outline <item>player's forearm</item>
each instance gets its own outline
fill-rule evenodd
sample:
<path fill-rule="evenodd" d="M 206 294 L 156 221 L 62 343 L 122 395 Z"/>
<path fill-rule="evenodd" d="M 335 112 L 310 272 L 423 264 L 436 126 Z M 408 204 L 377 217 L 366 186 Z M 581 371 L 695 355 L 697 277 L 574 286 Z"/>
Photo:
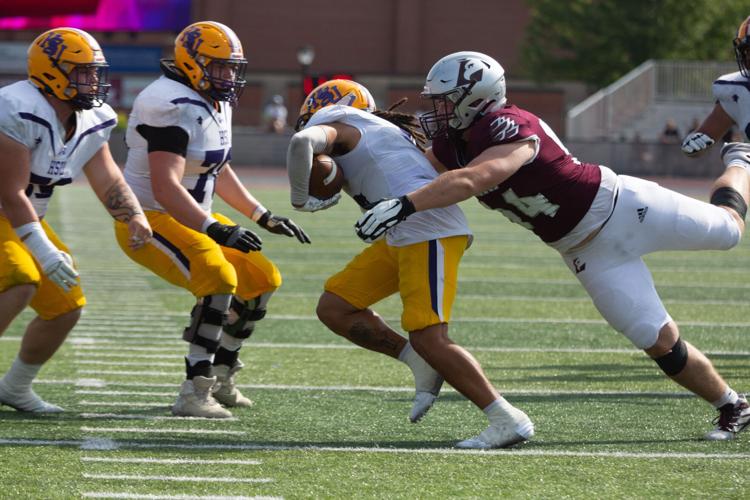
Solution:
<path fill-rule="evenodd" d="M 227 167 L 220 174 L 217 179 L 216 186 L 216 194 L 220 197 L 230 206 L 249 218 L 256 220 L 267 210 L 263 206 L 242 184 L 237 177 L 233 170 Z"/>
<path fill-rule="evenodd" d="M 133 192 L 124 179 L 116 179 L 113 183 L 105 192 L 101 198 L 102 202 L 114 219 L 124 223 L 129 223 L 133 216 L 139 214 L 143 214 L 143 210 L 138 200 Z"/>
<path fill-rule="evenodd" d="M 327 137 L 325 132 L 321 127 L 313 126 L 294 135 L 290 141 L 287 153 L 287 171 L 289 179 L 291 204 L 298 207 L 304 205 L 308 198 L 310 171 L 314 154 L 325 151 L 327 144 Z"/>
<path fill-rule="evenodd" d="M 156 200 L 167 212 L 171 216 L 181 224 L 194 230 L 203 232 L 203 226 L 210 214 L 203 210 L 200 206 L 181 184 L 170 184 L 167 186 L 162 186 L 158 189 L 154 189 L 154 196 Z"/>
<path fill-rule="evenodd" d="M 442 174 L 432 182 L 407 195 L 417 211 L 421 211 L 436 208 L 446 207 L 467 199 L 474 195 L 476 190 L 476 186 L 472 179 L 468 178 L 459 171 L 452 171 Z"/>
<path fill-rule="evenodd" d="M 6 192 L 0 193 L 0 203 L 2 204 L 1 214 L 8 219 L 12 227 L 19 227 L 29 223 L 38 221 L 38 217 L 30 201 L 23 191 L 18 192 Z"/>

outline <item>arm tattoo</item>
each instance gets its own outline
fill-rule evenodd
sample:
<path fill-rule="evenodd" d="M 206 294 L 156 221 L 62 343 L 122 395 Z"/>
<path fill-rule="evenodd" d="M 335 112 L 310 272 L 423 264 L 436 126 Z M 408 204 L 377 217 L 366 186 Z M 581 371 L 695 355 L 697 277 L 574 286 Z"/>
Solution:
<path fill-rule="evenodd" d="M 124 181 L 120 180 L 115 183 L 105 194 L 105 206 L 112 216 L 117 220 L 124 223 L 128 223 L 134 215 L 143 213 L 137 199 L 131 189 Z"/>

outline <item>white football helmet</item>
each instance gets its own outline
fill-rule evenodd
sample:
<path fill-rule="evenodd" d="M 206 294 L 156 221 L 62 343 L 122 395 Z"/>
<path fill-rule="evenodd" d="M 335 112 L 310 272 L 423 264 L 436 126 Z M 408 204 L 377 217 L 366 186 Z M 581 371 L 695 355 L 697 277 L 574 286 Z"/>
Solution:
<path fill-rule="evenodd" d="M 420 121 L 427 136 L 431 139 L 447 135 L 450 130 L 461 130 L 470 126 L 481 114 L 499 108 L 506 103 L 506 90 L 504 70 L 496 60 L 482 53 L 466 51 L 462 51 L 445 56 L 435 63 L 427 75 L 422 97 L 433 100 L 433 111 L 421 115 Z"/>

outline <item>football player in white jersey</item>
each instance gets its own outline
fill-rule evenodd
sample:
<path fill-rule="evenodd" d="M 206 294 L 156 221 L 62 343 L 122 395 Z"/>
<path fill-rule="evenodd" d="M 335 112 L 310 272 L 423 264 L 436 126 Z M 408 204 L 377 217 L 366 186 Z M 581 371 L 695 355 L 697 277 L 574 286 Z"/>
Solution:
<path fill-rule="evenodd" d="M 697 129 L 688 134 L 683 140 L 681 148 L 687 156 L 698 156 L 707 150 L 733 126 L 737 125 L 744 139 L 742 143 L 726 143 L 722 149 L 722 157 L 726 165 L 731 166 L 733 162 L 740 166 L 744 161 L 750 161 L 750 147 L 747 143 L 750 139 L 750 15 L 740 25 L 733 43 L 739 71 L 721 76 L 713 84 L 712 89 L 716 103 L 711 112 Z M 728 169 L 718 182 L 726 182 L 725 177 L 741 174 L 735 169 Z"/>
<path fill-rule="evenodd" d="M 311 242 L 305 232 L 289 219 L 272 214 L 244 188 L 229 164 L 232 142 L 232 106 L 236 104 L 243 87 L 246 62 L 240 41 L 230 28 L 217 22 L 198 22 L 187 27 L 175 39 L 175 59 L 162 61 L 163 76 L 144 89 L 136 98 L 129 120 L 126 138 L 129 150 L 124 176 L 143 206 L 154 231 L 152 243 L 140 249 L 128 249 L 124 225 L 115 230 L 121 245 L 131 258 L 167 281 L 191 292 L 198 299 L 183 337 L 190 344 L 185 366 L 187 375 L 172 411 L 175 415 L 220 418 L 231 417 L 230 411 L 221 406 L 240 407 L 253 404 L 235 386 L 235 375 L 243 366 L 238 357 L 241 345 L 252 333 L 256 322 L 264 317 L 269 298 L 281 284 L 281 276 L 275 265 L 260 252 L 262 240 L 254 233 L 211 210 L 214 192 L 231 206 L 269 232 L 297 238 L 302 244 Z"/>
<path fill-rule="evenodd" d="M 471 241 L 471 233 L 463 213 L 456 204 L 421 213 L 367 248 L 351 260 L 344 269 L 327 280 L 317 307 L 318 318 L 335 333 L 364 348 L 390 356 L 407 364 L 415 376 L 416 394 L 410 416 L 412 422 L 418 422 L 431 407 L 439 392 L 444 379 L 486 413 L 491 422 L 519 430 L 498 443 L 498 447 L 509 446 L 528 439 L 533 435 L 533 424 L 526 414 L 506 401 L 490 383 L 476 359 L 448 337 L 448 325 L 457 285 L 459 261 Z M 287 160 L 292 205 L 299 210 L 314 211 L 328 207 L 338 199 L 320 200 L 307 196 L 313 155 L 324 153 L 332 155 L 343 172 L 346 192 L 364 209 L 382 199 L 401 195 L 428 183 L 438 175 L 422 153 L 424 138 L 414 117 L 403 113 L 377 110 L 368 90 L 354 81 L 334 80 L 320 85 L 308 95 L 301 109 L 296 132 L 290 143 Z M 388 325 L 370 306 L 398 291 L 403 305 L 401 324 L 409 340 Z"/>
<path fill-rule="evenodd" d="M 114 218 L 126 228 L 126 241 L 134 249 L 142 246 L 151 238 L 151 230 L 140 206 L 111 156 L 107 141 L 116 122 L 116 114 L 104 103 L 108 90 L 106 61 L 97 41 L 84 31 L 71 28 L 55 28 L 37 37 L 28 49 L 28 79 L 0 88 L 0 158 L 0 235 L 0 335 L 25 307 L 30 305 L 37 314 L 25 331 L 19 353 L 10 369 L 0 381 L 0 402 L 21 411 L 42 412 L 62 412 L 59 406 L 45 402 L 31 390 L 31 384 L 43 364 L 56 352 L 78 320 L 86 301 L 78 281 L 78 275 L 68 250 L 44 219 L 54 188 L 68 184 L 83 171 L 99 198 Z"/>

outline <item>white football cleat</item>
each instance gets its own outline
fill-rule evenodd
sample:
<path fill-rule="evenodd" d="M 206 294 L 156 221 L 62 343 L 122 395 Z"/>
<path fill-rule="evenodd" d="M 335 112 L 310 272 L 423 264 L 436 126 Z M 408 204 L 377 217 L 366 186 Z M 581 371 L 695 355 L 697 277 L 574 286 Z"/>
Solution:
<path fill-rule="evenodd" d="M 59 413 L 65 411 L 60 406 L 48 403 L 43 400 L 30 388 L 26 391 L 18 392 L 14 392 L 8 388 L 4 381 L 0 381 L 0 403 L 12 407 L 18 411 L 40 413 Z"/>
<path fill-rule="evenodd" d="M 216 377 L 207 377 L 197 376 L 192 379 L 185 380 L 182 384 L 180 392 L 176 401 L 171 409 L 172 413 L 176 416 L 185 416 L 209 418 L 228 418 L 233 417 L 231 413 L 220 405 L 212 395 L 211 391 L 216 382 Z"/>
<path fill-rule="evenodd" d="M 443 377 L 418 354 L 409 343 L 406 347 L 399 359 L 408 365 L 412 372 L 414 377 L 416 391 L 409 419 L 413 423 L 419 422 L 426 414 L 430 410 L 438 396 L 444 381 Z"/>
<path fill-rule="evenodd" d="M 229 407 L 249 407 L 253 405 L 253 401 L 243 395 L 236 387 L 235 378 L 236 373 L 244 367 L 244 364 L 237 360 L 233 367 L 221 364 L 213 366 L 213 372 L 217 379 L 217 383 L 213 390 L 213 397 L 220 403 Z"/>
<path fill-rule="evenodd" d="M 440 376 L 440 382 L 435 393 L 427 391 L 418 391 L 416 392 L 409 419 L 412 423 L 416 423 L 420 421 L 432 407 L 438 396 L 443 380 Z"/>
<path fill-rule="evenodd" d="M 725 405 L 719 409 L 719 415 L 715 420 L 716 428 L 705 435 L 705 439 L 710 441 L 731 440 L 736 438 L 736 436 L 750 425 L 750 406 L 744 395 L 739 395 L 739 399 L 734 405 L 730 404 Z"/>
<path fill-rule="evenodd" d="M 506 412 L 505 418 L 491 423 L 490 426 L 477 436 L 457 443 L 455 447 L 465 449 L 481 449 L 504 448 L 527 441 L 534 435 L 534 427 L 532 422 L 524 412 L 515 408 L 511 408 L 510 412 Z"/>

